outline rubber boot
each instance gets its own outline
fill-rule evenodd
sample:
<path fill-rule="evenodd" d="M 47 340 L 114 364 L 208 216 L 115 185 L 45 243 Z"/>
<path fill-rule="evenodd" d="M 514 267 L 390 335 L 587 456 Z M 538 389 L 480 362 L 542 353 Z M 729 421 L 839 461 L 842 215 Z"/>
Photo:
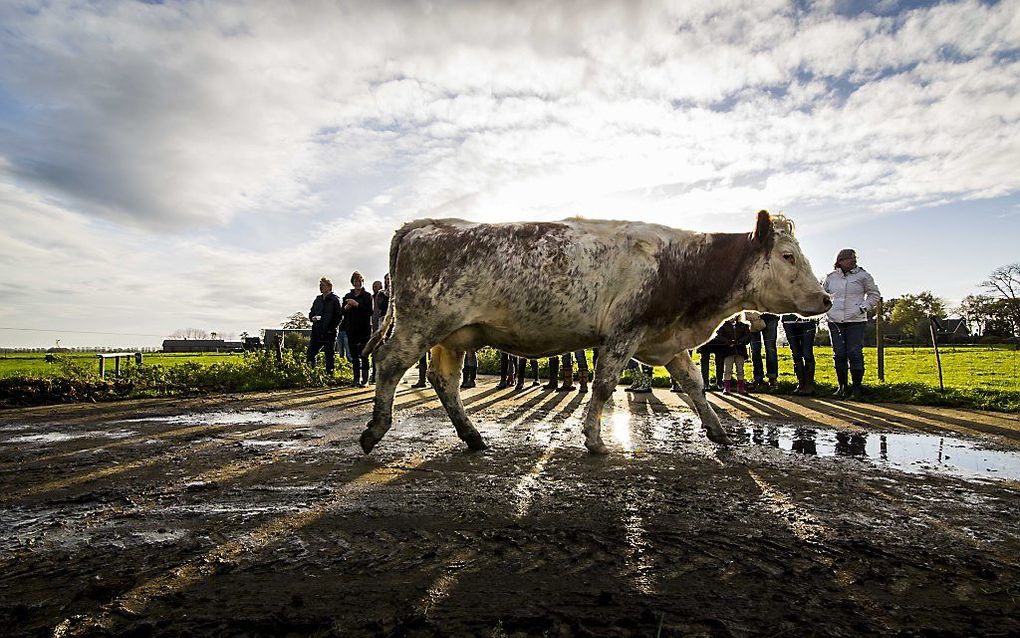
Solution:
<path fill-rule="evenodd" d="M 549 382 L 543 386 L 544 389 L 551 390 L 556 390 L 558 386 L 559 359 L 555 357 L 549 359 Z"/>
<path fill-rule="evenodd" d="M 638 387 L 632 392 L 637 393 L 651 393 L 652 391 L 653 374 L 647 373 L 642 369 L 641 371 L 642 377 Z"/>
<path fill-rule="evenodd" d="M 530 362 L 533 379 L 532 386 L 537 386 L 541 385 L 539 373 L 539 364 L 537 360 L 533 359 Z"/>
<path fill-rule="evenodd" d="M 815 363 L 806 363 L 802 374 L 803 378 L 799 394 L 802 396 L 813 396 L 815 392 L 815 382 L 814 384 L 815 367 Z"/>
<path fill-rule="evenodd" d="M 461 389 L 468 389 L 476 387 L 475 379 L 477 371 L 477 368 L 465 368 L 463 372 L 463 381 L 461 385 Z"/>
<path fill-rule="evenodd" d="M 418 382 L 410 387 L 414 388 L 425 388 L 427 384 L 426 383 L 426 376 L 427 366 L 422 366 L 419 362 L 419 366 L 418 370 L 419 374 Z"/>
<path fill-rule="evenodd" d="M 589 371 L 586 369 L 580 369 L 578 373 L 580 385 L 578 392 L 580 394 L 584 394 L 588 392 Z"/>
<path fill-rule="evenodd" d="M 743 395 L 747 395 L 748 393 L 744 380 L 737 380 L 737 393 Z"/>
<path fill-rule="evenodd" d="M 505 389 L 509 385 L 508 381 L 509 371 L 509 357 L 501 354 L 500 357 L 500 380 L 496 386 L 496 390 Z"/>
<path fill-rule="evenodd" d="M 803 391 L 804 383 L 804 372 L 803 367 L 800 362 L 794 361 L 794 371 L 797 378 L 798 384 L 796 389 L 791 393 L 794 395 L 801 395 Z"/>
<path fill-rule="evenodd" d="M 643 379 L 643 372 L 640 366 L 638 366 L 633 369 L 631 374 L 633 383 L 624 390 L 627 392 L 635 392 L 641 387 Z"/>
<path fill-rule="evenodd" d="M 847 381 L 848 373 L 847 369 L 837 369 L 836 374 L 839 387 L 833 395 L 836 398 L 846 398 L 849 394 L 849 390 Z"/>
<path fill-rule="evenodd" d="M 849 392 L 849 396 L 854 400 L 863 400 L 863 386 L 862 384 L 864 372 L 863 370 L 852 370 L 850 372 L 852 380 L 852 385 Z"/>
<path fill-rule="evenodd" d="M 562 386 L 559 387 L 558 391 L 562 392 L 567 391 L 572 391 L 577 388 L 573 384 L 573 363 L 568 363 L 563 366 L 563 377 L 564 381 Z"/>
<path fill-rule="evenodd" d="M 724 395 L 728 395 L 731 394 L 731 380 L 724 380 L 723 383 L 723 391 L 722 391 Z"/>
<path fill-rule="evenodd" d="M 525 384 L 526 378 L 525 372 L 527 363 L 527 361 L 523 356 L 517 359 L 517 381 L 515 386 L 515 390 L 519 391 L 523 389 Z"/>

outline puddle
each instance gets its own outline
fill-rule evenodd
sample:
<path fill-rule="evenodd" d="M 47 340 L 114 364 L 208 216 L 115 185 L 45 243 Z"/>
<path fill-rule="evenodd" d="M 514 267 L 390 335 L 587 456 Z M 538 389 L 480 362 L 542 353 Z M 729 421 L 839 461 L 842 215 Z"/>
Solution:
<path fill-rule="evenodd" d="M 838 456 L 856 458 L 893 466 L 907 472 L 936 472 L 971 478 L 976 477 L 1020 480 L 1020 453 L 983 447 L 973 441 L 951 437 L 923 434 L 853 432 L 816 428 L 797 428 L 785 426 L 744 427 L 735 429 L 734 435 L 744 442 L 773 447 L 790 452 L 822 457 Z"/>
<path fill-rule="evenodd" d="M 149 417 L 117 421 L 122 423 L 133 422 L 157 422 L 173 424 L 204 425 L 227 425 L 250 424 L 285 425 L 308 425 L 311 421 L 312 412 L 305 410 L 299 411 L 280 411 L 276 412 L 254 411 L 225 411 L 193 413 L 162 417 Z"/>

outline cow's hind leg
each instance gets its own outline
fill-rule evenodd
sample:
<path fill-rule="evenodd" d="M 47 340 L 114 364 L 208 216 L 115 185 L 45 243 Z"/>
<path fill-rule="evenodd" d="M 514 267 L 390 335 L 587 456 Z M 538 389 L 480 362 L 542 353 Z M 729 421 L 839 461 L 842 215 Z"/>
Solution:
<path fill-rule="evenodd" d="M 408 369 L 416 362 L 429 346 L 421 335 L 410 333 L 397 326 L 390 338 L 376 349 L 374 355 L 376 363 L 376 380 L 373 416 L 360 438 L 360 444 L 366 455 L 381 439 L 392 425 L 392 413 L 394 397 L 397 385 Z"/>
<path fill-rule="evenodd" d="M 465 351 L 439 345 L 432 348 L 432 361 L 428 373 L 429 379 L 451 419 L 459 437 L 466 443 L 471 450 L 480 450 L 486 447 L 481 436 L 471 423 L 465 411 L 460 395 L 459 383 Z"/>
<path fill-rule="evenodd" d="M 601 418 L 605 402 L 611 397 L 624 367 L 633 355 L 637 346 L 626 345 L 629 341 L 602 348 L 597 363 L 592 384 L 591 398 L 583 419 L 583 433 L 585 437 L 585 447 L 593 454 L 607 454 L 609 450 L 601 438 Z"/>
<path fill-rule="evenodd" d="M 700 418 L 709 440 L 722 445 L 730 445 L 731 441 L 723 428 L 717 415 L 705 397 L 703 382 L 700 372 L 695 366 L 688 352 L 683 351 L 671 360 L 666 367 L 674 381 L 676 381 L 688 396 Z"/>

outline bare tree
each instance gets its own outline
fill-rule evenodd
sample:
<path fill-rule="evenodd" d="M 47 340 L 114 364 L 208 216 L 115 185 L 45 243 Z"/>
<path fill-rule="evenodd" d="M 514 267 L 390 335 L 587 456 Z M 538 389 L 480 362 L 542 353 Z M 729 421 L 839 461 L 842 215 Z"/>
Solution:
<path fill-rule="evenodd" d="M 982 282 L 981 286 L 995 297 L 1003 301 L 1015 337 L 1020 333 L 1020 261 L 999 267 L 992 272 L 988 279 Z"/>
<path fill-rule="evenodd" d="M 297 312 L 288 317 L 281 326 L 286 329 L 311 329 L 311 321 L 306 315 L 300 312 Z"/>
<path fill-rule="evenodd" d="M 169 336 L 176 339 L 209 339 L 210 337 L 209 332 L 196 328 L 184 328 L 172 331 Z"/>

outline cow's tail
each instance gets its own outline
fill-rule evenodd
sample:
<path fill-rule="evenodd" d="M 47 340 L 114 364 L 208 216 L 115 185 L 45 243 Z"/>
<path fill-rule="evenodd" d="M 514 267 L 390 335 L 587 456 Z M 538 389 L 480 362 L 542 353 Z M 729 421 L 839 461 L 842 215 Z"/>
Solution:
<path fill-rule="evenodd" d="M 434 220 L 430 219 L 422 219 L 403 224 L 396 232 L 391 242 L 389 261 L 389 271 L 391 278 L 391 295 L 384 320 L 380 323 L 379 327 L 373 334 L 363 349 L 363 356 L 369 356 L 380 345 L 394 323 L 397 302 L 396 287 L 392 285 L 392 280 L 397 278 L 396 266 L 400 245 L 406 235 L 418 228 L 432 224 Z"/>

